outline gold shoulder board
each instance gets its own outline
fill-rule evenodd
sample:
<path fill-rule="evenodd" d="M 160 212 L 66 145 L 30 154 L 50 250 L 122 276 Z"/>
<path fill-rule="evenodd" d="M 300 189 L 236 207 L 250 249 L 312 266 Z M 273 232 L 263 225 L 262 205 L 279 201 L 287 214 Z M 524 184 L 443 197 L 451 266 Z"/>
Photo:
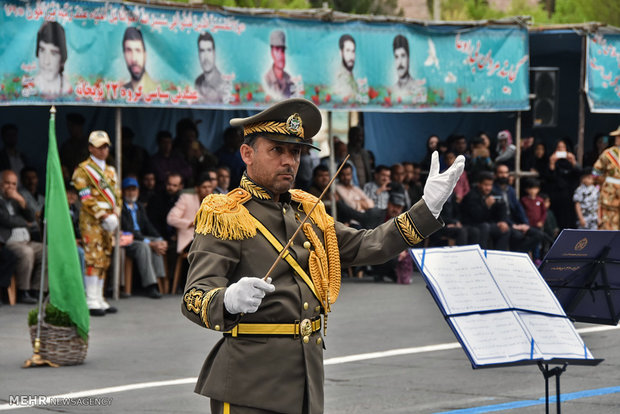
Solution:
<path fill-rule="evenodd" d="M 241 240 L 254 237 L 257 232 L 256 227 L 249 212 L 243 204 L 251 198 L 251 195 L 246 191 L 240 188 L 236 188 L 227 194 L 212 194 L 204 198 L 194 220 L 195 228 L 196 233 L 205 235 L 209 234 L 219 239 L 226 240 Z"/>

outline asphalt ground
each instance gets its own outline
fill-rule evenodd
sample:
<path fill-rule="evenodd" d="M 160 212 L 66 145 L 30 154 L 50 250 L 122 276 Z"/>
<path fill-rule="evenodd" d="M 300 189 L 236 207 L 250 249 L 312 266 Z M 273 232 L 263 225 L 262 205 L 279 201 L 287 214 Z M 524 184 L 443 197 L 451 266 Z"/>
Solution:
<path fill-rule="evenodd" d="M 543 376 L 536 365 L 480 369 L 474 370 L 429 294 L 421 277 L 417 273 L 411 285 L 375 283 L 369 278 L 344 281 L 338 302 L 334 305 L 328 321 L 325 358 L 325 413 L 499 413 L 545 413 Z M 27 305 L 5 306 L 0 307 L 0 411 L 27 413 L 53 412 L 72 413 L 184 413 L 209 412 L 208 399 L 193 393 L 194 383 L 205 357 L 220 335 L 191 323 L 180 314 L 181 295 L 167 296 L 159 300 L 136 296 L 113 303 L 120 309 L 118 314 L 92 319 L 89 349 L 85 364 L 78 366 L 54 368 L 45 367 L 22 369 L 20 364 L 32 355 L 26 323 Z M 570 365 L 561 376 L 562 413 L 620 414 L 620 370 L 617 363 L 620 352 L 620 331 L 614 327 L 577 323 L 583 339 L 595 357 L 605 359 L 596 367 Z M 21 406 L 14 403 L 16 398 L 24 402 L 41 401 L 44 396 L 73 397 L 67 400 L 56 399 L 53 405 Z M 550 393 L 555 396 L 555 380 L 550 379 Z M 276 398 L 281 389 L 267 390 Z M 557 412 L 553 398 L 550 412 Z"/>

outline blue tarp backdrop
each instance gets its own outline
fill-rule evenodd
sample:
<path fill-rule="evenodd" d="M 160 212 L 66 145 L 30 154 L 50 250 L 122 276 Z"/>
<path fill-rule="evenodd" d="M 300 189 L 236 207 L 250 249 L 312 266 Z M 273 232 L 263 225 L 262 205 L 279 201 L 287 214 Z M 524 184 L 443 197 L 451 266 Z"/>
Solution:
<path fill-rule="evenodd" d="M 388 112 L 511 111 L 528 109 L 528 34 L 526 28 L 515 26 L 433 27 L 396 23 L 340 22 L 252 16 L 177 8 L 134 5 L 126 3 L 71 1 L 64 2 L 0 0 L 0 105 L 62 104 L 230 109 L 260 109 L 286 97 L 305 97 L 325 109 Z"/>

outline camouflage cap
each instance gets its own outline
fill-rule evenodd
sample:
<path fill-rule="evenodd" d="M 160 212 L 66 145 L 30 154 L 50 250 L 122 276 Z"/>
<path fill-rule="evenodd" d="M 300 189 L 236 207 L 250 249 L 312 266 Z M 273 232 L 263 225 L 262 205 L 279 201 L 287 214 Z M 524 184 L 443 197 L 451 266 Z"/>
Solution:
<path fill-rule="evenodd" d="M 319 150 L 321 149 L 313 144 L 312 139 L 319 131 L 322 123 L 322 118 L 318 107 L 308 100 L 300 98 L 291 98 L 277 103 L 253 116 L 245 118 L 234 118 L 230 120 L 230 125 L 234 127 L 243 127 L 245 139 L 262 134 L 266 138 L 276 141 L 305 145 Z"/>
<path fill-rule="evenodd" d="M 110 145 L 111 145 L 111 143 L 108 135 L 105 131 L 97 130 L 90 133 L 88 143 L 98 148 L 105 144 Z"/>
<path fill-rule="evenodd" d="M 617 129 L 609 133 L 610 136 L 620 136 L 620 125 Z"/>

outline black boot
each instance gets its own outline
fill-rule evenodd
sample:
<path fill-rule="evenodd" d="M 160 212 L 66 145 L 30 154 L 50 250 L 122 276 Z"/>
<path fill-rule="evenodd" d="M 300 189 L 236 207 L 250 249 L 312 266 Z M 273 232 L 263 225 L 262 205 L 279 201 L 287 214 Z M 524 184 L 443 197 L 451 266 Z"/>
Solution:
<path fill-rule="evenodd" d="M 146 287 L 146 295 L 151 298 L 156 299 L 158 299 L 162 297 L 161 293 L 159 292 L 157 284 L 153 284 Z"/>
<path fill-rule="evenodd" d="M 18 303 L 31 304 L 36 304 L 37 300 L 31 296 L 27 290 L 18 290 L 17 295 L 17 301 Z"/>

